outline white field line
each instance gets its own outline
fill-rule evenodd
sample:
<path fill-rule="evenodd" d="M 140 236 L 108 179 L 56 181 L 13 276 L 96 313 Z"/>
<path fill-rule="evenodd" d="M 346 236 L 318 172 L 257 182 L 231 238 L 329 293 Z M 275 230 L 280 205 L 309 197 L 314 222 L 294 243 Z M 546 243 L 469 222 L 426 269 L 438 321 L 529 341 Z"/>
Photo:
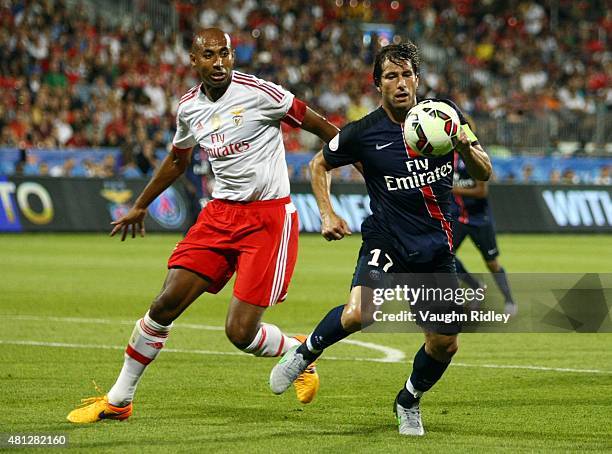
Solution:
<path fill-rule="evenodd" d="M 0 319 L 24 321 L 63 322 L 68 323 L 95 324 L 120 325 L 126 325 L 133 326 L 137 320 L 135 319 L 131 321 L 94 318 L 64 317 L 46 316 L 24 315 L 0 315 Z M 206 325 L 182 323 L 175 323 L 174 327 L 178 326 L 183 328 L 203 330 L 218 331 L 223 331 L 224 327 Z"/>
<path fill-rule="evenodd" d="M 399 350 L 373 343 L 349 339 L 346 339 L 340 342 L 379 351 L 385 354 L 384 358 L 339 357 L 325 356 L 325 360 L 354 361 L 397 363 L 405 362 L 405 354 Z M 452 366 L 473 368 L 510 369 L 559 372 L 597 374 L 612 374 L 612 370 L 565 368 L 560 368 L 530 365 L 514 365 L 465 363 L 453 361 Z M 110 324 L 133 325 L 134 321 L 120 321 L 104 319 L 20 315 L 3 315 L 0 319 L 24 320 L 33 321 L 50 321 L 72 323 Z M 48 342 L 25 340 L 0 340 L 0 345 L 17 345 L 65 348 L 119 350 L 123 350 L 126 346 Z M 181 349 L 165 348 L 163 352 L 208 355 L 239 356 L 248 354 L 238 351 L 226 352 L 192 349 Z M 220 331 L 223 327 L 194 324 L 177 324 L 174 326 L 191 329 Z"/>
<path fill-rule="evenodd" d="M 86 349 L 120 350 L 124 350 L 126 346 L 114 345 L 88 344 L 53 342 L 48 342 L 25 340 L 0 340 L 0 345 L 15 345 L 30 346 L 63 348 Z M 178 353 L 189 354 L 210 355 L 233 356 L 252 356 L 241 351 L 227 352 L 193 349 L 186 349 L 164 348 L 163 353 Z M 395 359 L 381 358 L 338 357 L 326 356 L 326 360 L 353 361 L 382 362 L 393 363 L 402 362 Z"/>
<path fill-rule="evenodd" d="M 405 354 L 402 351 L 392 348 L 378 344 L 350 339 L 345 339 L 341 341 L 346 344 L 353 345 L 366 348 L 373 350 L 382 352 L 386 357 L 379 359 L 368 359 L 366 360 L 373 361 L 391 363 L 396 363 L 403 362 L 405 358 Z M 345 359 L 343 358 L 333 358 L 336 359 Z M 356 360 L 360 360 L 362 359 L 354 358 Z"/>
<path fill-rule="evenodd" d="M 9 319 L 21 321 L 32 321 L 89 324 L 122 325 L 134 325 L 135 321 L 116 320 L 92 318 L 64 317 L 25 315 L 10 315 L 6 316 L 0 316 L 0 319 Z M 389 347 L 377 344 L 348 339 L 341 341 L 341 342 L 378 351 L 384 354 L 384 358 L 339 358 L 330 356 L 326 359 L 343 360 L 348 360 L 393 363 L 394 362 L 401 362 L 405 359 L 405 355 L 402 351 Z M 218 352 L 202 350 L 186 350 L 166 348 L 163 350 L 167 352 L 182 353 L 232 355 L 241 355 L 246 353 L 240 352 Z M 224 331 L 223 327 L 207 325 L 182 323 L 175 323 L 174 327 L 200 330 L 219 331 Z M 85 344 L 65 344 L 63 345 L 49 345 L 53 346 L 75 348 L 95 348 L 95 345 Z M 104 346 L 100 348 L 115 349 L 115 346 Z M 72 345 L 87 345 L 82 347 L 75 347 Z M 41 345 L 37 344 L 26 344 L 29 345 Z M 122 349 L 125 347 L 118 347 Z"/>
<path fill-rule="evenodd" d="M 578 373 L 603 374 L 612 374 L 612 371 L 592 369 L 556 368 L 550 367 L 523 365 L 470 364 L 466 363 L 453 362 L 452 366 L 475 368 L 508 369 L 517 369 L 543 371 L 565 372 Z M 12 345 L 33 346 L 63 348 L 88 349 L 117 350 L 124 350 L 125 346 L 114 345 L 86 344 L 34 341 L 26 340 L 0 340 L 0 345 Z M 226 352 L 192 349 L 182 349 L 164 348 L 163 352 L 170 353 L 195 354 L 204 355 L 239 356 L 251 356 L 247 354 L 239 351 L 231 352 Z M 400 359 L 378 358 L 342 357 L 324 356 L 325 360 L 352 361 L 378 362 L 395 363 L 402 363 Z M 370 344 L 352 340 L 348 343 Z M 375 345 L 379 348 L 388 348 L 373 344 L 369 345 Z"/>

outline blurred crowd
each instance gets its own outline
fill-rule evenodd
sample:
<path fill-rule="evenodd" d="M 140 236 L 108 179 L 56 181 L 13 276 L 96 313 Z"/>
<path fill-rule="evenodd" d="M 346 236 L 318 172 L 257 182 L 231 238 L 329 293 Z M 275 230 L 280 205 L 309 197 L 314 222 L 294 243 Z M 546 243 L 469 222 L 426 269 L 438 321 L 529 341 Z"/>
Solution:
<path fill-rule="evenodd" d="M 362 117 L 378 105 L 371 75 L 373 57 L 381 45 L 410 38 L 420 46 L 422 57 L 421 97 L 451 97 L 477 124 L 480 118 L 511 120 L 525 116 L 553 115 L 585 124 L 593 120 L 595 112 L 609 112 L 612 106 L 612 59 L 608 44 L 612 30 L 612 9 L 606 7 L 606 0 L 557 0 L 506 2 L 487 0 L 311 0 L 197 0 L 172 2 L 180 20 L 176 34 L 157 34 L 146 21 L 113 26 L 77 2 L 0 0 L 0 146 L 47 149 L 90 147 L 112 147 L 122 150 L 116 166 L 147 175 L 156 164 L 155 151 L 172 141 L 177 100 L 197 82 L 189 65 L 189 44 L 194 29 L 215 26 L 232 33 L 237 68 L 279 83 L 320 111 L 339 126 Z M 314 135 L 288 128 L 283 128 L 287 153 L 316 150 L 320 145 Z"/>

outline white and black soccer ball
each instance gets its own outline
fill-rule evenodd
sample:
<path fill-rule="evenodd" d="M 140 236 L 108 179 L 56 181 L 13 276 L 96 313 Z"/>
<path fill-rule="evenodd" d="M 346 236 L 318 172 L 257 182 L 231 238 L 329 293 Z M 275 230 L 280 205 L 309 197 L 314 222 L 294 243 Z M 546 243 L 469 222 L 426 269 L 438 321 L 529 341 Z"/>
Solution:
<path fill-rule="evenodd" d="M 458 142 L 460 119 L 455 109 L 445 102 L 429 100 L 425 100 L 415 105 L 407 114 L 404 125 L 404 135 L 406 142 L 411 149 L 420 155 L 426 157 L 439 157 L 447 154 L 453 150 Z"/>

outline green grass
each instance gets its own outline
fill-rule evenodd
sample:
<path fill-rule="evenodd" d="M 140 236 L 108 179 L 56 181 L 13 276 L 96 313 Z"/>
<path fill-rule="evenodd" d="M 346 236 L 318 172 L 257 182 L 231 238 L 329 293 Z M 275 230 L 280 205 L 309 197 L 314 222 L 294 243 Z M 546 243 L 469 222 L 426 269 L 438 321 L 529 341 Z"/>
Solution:
<path fill-rule="evenodd" d="M 409 361 L 422 342 L 421 334 L 356 334 L 350 338 L 395 348 L 407 354 L 404 364 L 350 360 L 382 357 L 379 351 L 343 343 L 331 348 L 320 363 L 322 390 L 313 404 L 301 407 L 290 392 L 277 398 L 268 391 L 267 376 L 275 360 L 238 355 L 220 330 L 187 328 L 186 323 L 222 327 L 231 290 L 229 286 L 217 296 L 204 295 L 183 315 L 172 332 L 167 348 L 183 352 L 165 351 L 147 371 L 138 390 L 134 416 L 124 423 L 110 421 L 88 426 L 72 426 L 64 418 L 81 397 L 93 395 L 92 378 L 104 389 L 111 387 L 122 362 L 122 350 L 21 345 L 14 342 L 33 342 L 125 346 L 133 321 L 142 315 L 162 284 L 168 254 L 179 236 L 157 235 L 124 243 L 98 235 L 41 235 L 0 236 L 0 317 L 3 321 L 0 342 L 0 432 L 67 432 L 72 447 L 85 451 L 150 450 L 237 452 L 400 452 L 416 449 L 420 451 L 602 451 L 612 449 L 612 334 L 463 334 L 456 361 L 464 366 L 452 366 L 425 398 L 422 406 L 427 435 L 419 439 L 398 437 L 391 410 L 392 399 L 410 371 Z M 357 236 L 331 244 L 316 236 L 302 236 L 298 263 L 288 301 L 270 310 L 265 319 L 290 332 L 308 332 L 330 308 L 345 302 L 360 240 Z M 502 264 L 510 272 L 612 272 L 608 251 L 612 250 L 611 236 L 554 236 L 516 235 L 499 237 Z M 479 367 L 486 364 L 603 370 L 607 373 L 589 373 Z M 485 268 L 473 247 L 466 243 L 460 254 L 469 269 L 483 272 Z M 195 349 L 229 354 L 200 354 Z"/>

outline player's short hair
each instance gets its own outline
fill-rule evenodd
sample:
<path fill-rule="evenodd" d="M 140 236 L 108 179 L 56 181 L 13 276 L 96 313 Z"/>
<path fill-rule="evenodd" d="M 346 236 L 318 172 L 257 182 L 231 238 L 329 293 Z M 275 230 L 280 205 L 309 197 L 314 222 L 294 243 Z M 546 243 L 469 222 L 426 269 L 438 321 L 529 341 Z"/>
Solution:
<path fill-rule="evenodd" d="M 394 63 L 401 64 L 401 62 L 410 61 L 416 75 L 419 75 L 419 71 L 420 61 L 418 49 L 416 45 L 410 41 L 404 43 L 388 45 L 382 48 L 375 57 L 373 72 L 373 77 L 375 85 L 379 88 L 381 81 L 383 63 L 387 60 L 389 60 Z"/>

